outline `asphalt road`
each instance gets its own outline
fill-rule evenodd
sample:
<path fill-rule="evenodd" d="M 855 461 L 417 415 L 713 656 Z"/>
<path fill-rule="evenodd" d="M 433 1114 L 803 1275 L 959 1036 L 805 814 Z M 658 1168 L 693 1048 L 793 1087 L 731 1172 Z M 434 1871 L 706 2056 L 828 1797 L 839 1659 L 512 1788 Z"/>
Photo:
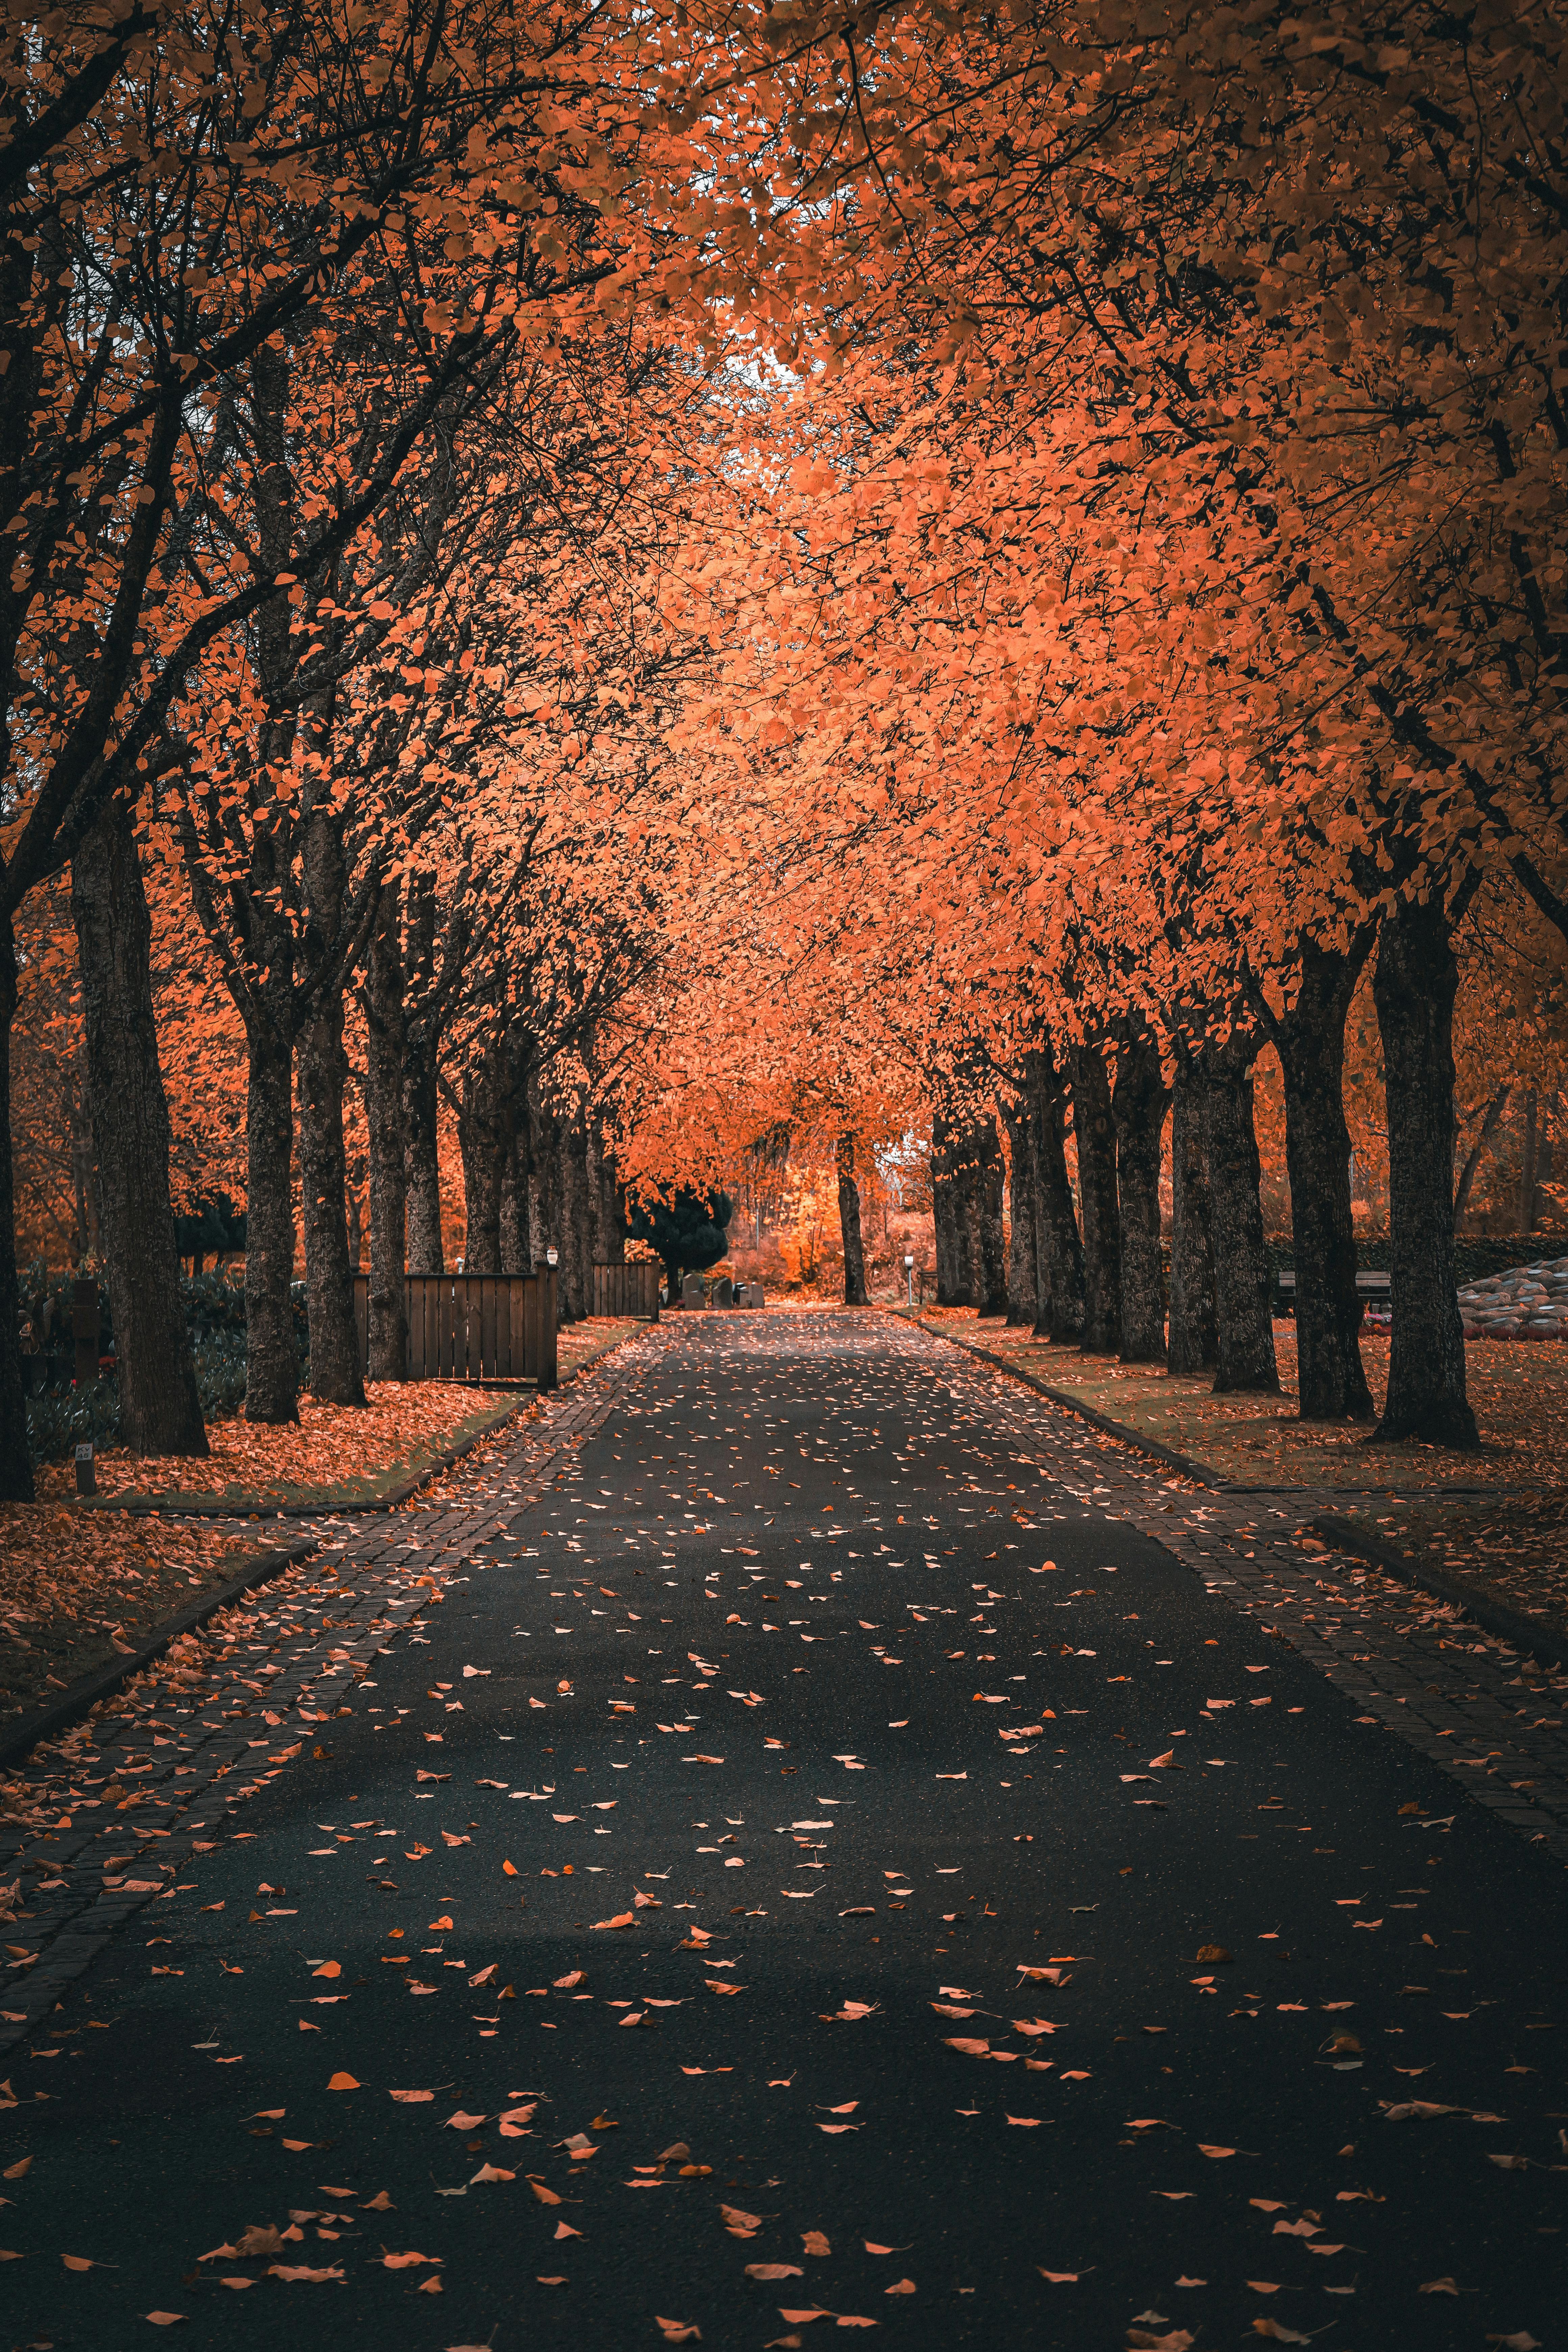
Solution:
<path fill-rule="evenodd" d="M 1329 2352 L 1562 2342 L 1564 1876 L 1428 1766 L 1163 1551 L 1051 1490 L 972 1368 L 882 1317 L 769 1314 L 671 1320 L 644 1374 L 509 1542 L 459 1559 L 420 1634 L 397 1634 L 331 1733 L 245 1808 L 242 1826 L 110 1945 L 38 2039 L 61 2055 L 7 2061 L 20 2104 L 2 2116 L 0 2342 L 108 2351 L 153 2340 L 163 2312 L 191 2346 L 629 2347 L 697 2329 L 708 2347 L 810 2344 L 836 2326 L 879 2326 L 905 2347 L 1323 2341 Z"/>

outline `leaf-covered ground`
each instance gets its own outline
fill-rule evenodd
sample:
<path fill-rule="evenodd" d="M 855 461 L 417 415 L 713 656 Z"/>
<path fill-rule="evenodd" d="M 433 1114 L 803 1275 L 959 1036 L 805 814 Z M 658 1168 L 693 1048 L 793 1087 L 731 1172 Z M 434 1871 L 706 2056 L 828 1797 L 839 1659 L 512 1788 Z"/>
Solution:
<path fill-rule="evenodd" d="M 510 1408 L 512 1395 L 477 1389 L 465 1382 L 368 1383 L 364 1410 L 330 1405 L 301 1395 L 299 1423 L 277 1427 L 253 1425 L 239 1415 L 209 1428 L 209 1457 L 200 1463 L 179 1457 L 142 1457 L 121 1446 L 99 1453 L 95 1463 L 98 1490 L 104 1496 L 195 1502 L 242 1510 L 252 1497 L 265 1505 L 369 1496 L 376 1487 L 413 1475 L 434 1457 Z M 41 1496 L 59 1500 L 74 1494 L 74 1465 L 45 1465 L 37 1476 Z"/>

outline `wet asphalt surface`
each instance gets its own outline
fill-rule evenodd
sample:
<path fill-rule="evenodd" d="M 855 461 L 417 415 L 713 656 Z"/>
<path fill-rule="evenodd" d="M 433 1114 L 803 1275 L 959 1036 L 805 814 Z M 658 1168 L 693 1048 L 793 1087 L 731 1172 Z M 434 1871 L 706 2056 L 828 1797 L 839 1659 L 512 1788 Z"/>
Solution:
<path fill-rule="evenodd" d="M 762 2348 L 872 2324 L 907 2345 L 1323 2342 L 1333 2352 L 1561 2340 L 1564 2132 L 1563 1875 L 1398 1743 L 1158 1547 L 1051 1491 L 1017 1432 L 987 1414 L 985 1378 L 885 1318 L 770 1314 L 680 1324 L 511 1538 L 459 1560 L 418 1632 L 392 1637 L 347 1717 L 244 1809 L 243 1824 L 110 1945 L 39 2038 L 60 2054 L 7 2060 L 18 2105 L 0 2115 L 0 2345 L 115 2347 L 152 2341 L 163 2312 L 190 2345 L 602 2346 L 680 2341 Z"/>

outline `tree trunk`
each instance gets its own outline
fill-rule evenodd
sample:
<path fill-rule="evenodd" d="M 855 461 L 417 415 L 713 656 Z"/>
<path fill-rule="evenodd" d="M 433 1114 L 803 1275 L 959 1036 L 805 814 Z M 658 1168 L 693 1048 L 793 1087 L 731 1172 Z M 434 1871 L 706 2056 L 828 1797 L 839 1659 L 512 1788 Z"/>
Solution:
<path fill-rule="evenodd" d="M 100 1258 L 103 1255 L 97 1160 L 93 1139 L 92 1087 L 85 1041 L 72 1060 L 68 1098 L 70 1139 L 70 1162 L 76 1214 L 72 1245 L 73 1263 L 79 1265 L 89 1256 Z"/>
<path fill-rule="evenodd" d="M 602 1129 L 596 1118 L 591 1124 L 589 1138 L 589 1178 L 595 1214 L 595 1263 L 616 1266 L 625 1263 L 625 1235 L 622 1204 L 613 1163 L 605 1150 Z"/>
<path fill-rule="evenodd" d="M 1511 1093 L 1511 1087 L 1505 1083 L 1497 1088 L 1486 1108 L 1479 1135 L 1466 1160 L 1455 1188 L 1454 1213 L 1456 1229 L 1465 1212 L 1481 1160 L 1503 1115 Z"/>
<path fill-rule="evenodd" d="M 1074 1129 L 1077 1140 L 1084 1256 L 1084 1317 L 1081 1344 L 1084 1352 L 1115 1352 L 1121 1344 L 1121 1272 L 1116 1177 L 1115 1129 L 1105 1060 L 1092 1045 L 1073 1046 L 1071 1058 Z"/>
<path fill-rule="evenodd" d="M 480 1048 L 464 1076 L 458 1118 L 458 1140 L 465 1191 L 465 1228 L 463 1263 L 464 1273 L 492 1275 L 500 1271 L 500 1218 L 504 1152 L 496 1099 L 496 1053 L 489 1045 Z"/>
<path fill-rule="evenodd" d="M 341 822 L 323 807 L 308 815 L 302 862 L 309 915 L 307 940 L 311 974 L 319 982 L 312 1007 L 299 1032 L 296 1051 L 299 1132 L 312 1393 L 321 1402 L 355 1408 L 365 1404 L 347 1228 L 343 1105 L 348 1077 L 342 981 L 331 967 L 337 954 L 346 886 Z"/>
<path fill-rule="evenodd" d="M 0 917 L 0 1501 L 32 1502 L 35 1491 L 26 1425 L 20 1336 L 20 1292 L 16 1256 L 15 1190 L 12 1121 L 12 1031 L 17 999 L 15 939 L 9 917 Z"/>
<path fill-rule="evenodd" d="M 510 1123 L 504 1149 L 499 1218 L 499 1244 L 501 1272 L 510 1275 L 528 1273 L 531 1266 L 529 1223 L 530 1191 L 527 1142 L 514 1123 Z"/>
<path fill-rule="evenodd" d="M 295 1244 L 291 1192 L 292 1133 L 291 1052 L 270 1026 L 261 1025 L 247 1041 L 247 1215 L 245 1286 L 247 1336 L 246 1419 L 267 1426 L 297 1422 L 299 1373 L 290 1298 Z"/>
<path fill-rule="evenodd" d="M 1033 1328 L 1040 1310 L 1037 1272 L 1036 1208 L 1034 1193 L 1034 1152 L 1028 1109 L 1021 1104 L 1004 1107 L 1003 1117 L 1007 1129 L 1009 1167 L 1009 1226 L 1007 1268 L 1007 1325 Z"/>
<path fill-rule="evenodd" d="M 406 1376 L 408 1328 L 405 1271 L 407 1190 L 404 1097 L 405 1030 L 403 963 L 399 937 L 400 891 L 395 883 L 384 885 L 371 941 L 366 996 L 367 1047 L 365 1105 L 369 1140 L 370 1276 L 368 1287 L 369 1375 L 373 1381 L 401 1381 Z"/>
<path fill-rule="evenodd" d="M 1065 1156 L 1067 1095 L 1061 1076 L 1048 1050 L 1035 1057 L 1030 1097 L 1030 1130 L 1035 1172 L 1036 1255 L 1041 1311 L 1035 1333 L 1062 1344 L 1081 1341 L 1085 1315 L 1084 1255 Z"/>
<path fill-rule="evenodd" d="M 553 1244 L 559 1251 L 563 1212 L 561 1193 L 558 1122 L 552 1113 L 535 1098 L 531 1107 L 531 1155 L 535 1174 L 536 1216 L 531 1220 L 531 1243 L 534 1255 L 532 1262 L 535 1271 L 544 1267 L 546 1248 Z"/>
<path fill-rule="evenodd" d="M 931 1160 L 937 1286 L 936 1303 L 939 1307 L 967 1304 L 967 1249 L 962 1234 L 960 1192 L 952 1163 L 954 1142 L 952 1123 L 942 1112 L 933 1110 Z"/>
<path fill-rule="evenodd" d="M 585 1127 L 575 1118 L 564 1131 L 566 1197 L 570 1211 L 566 1221 L 570 1245 L 569 1274 L 569 1313 L 571 1320 L 587 1318 L 592 1308 L 593 1218 Z"/>
<path fill-rule="evenodd" d="M 1165 1359 L 1165 1290 L 1161 1244 L 1160 1182 L 1163 1130 L 1170 1093 L 1163 1081 L 1158 1047 L 1142 1023 L 1119 1050 L 1113 1101 L 1121 1292 L 1121 1360 L 1130 1362 L 1163 1362 Z"/>
<path fill-rule="evenodd" d="M 1374 1410 L 1359 1349 L 1363 1306 L 1356 1289 L 1357 1255 L 1352 1209 L 1351 1146 L 1342 1097 L 1345 1020 L 1371 941 L 1370 933 L 1348 952 L 1324 950 L 1307 940 L 1300 948 L 1300 986 L 1292 1006 L 1268 1025 L 1280 1057 L 1284 1083 L 1287 1165 L 1291 1195 L 1300 1413 L 1305 1420 L 1372 1420 Z"/>
<path fill-rule="evenodd" d="M 407 1178 L 407 1263 L 410 1273 L 439 1275 L 445 1272 L 439 1171 L 438 1122 L 439 1101 L 434 1052 L 421 1053 L 411 1048 L 405 1074 L 404 1098 Z"/>
<path fill-rule="evenodd" d="M 343 1100 L 348 1071 L 341 994 L 332 987 L 324 992 L 313 1014 L 302 1026 L 297 1047 L 300 1153 L 310 1338 L 310 1375 L 311 1393 L 321 1402 L 353 1407 L 365 1405 L 347 1235 Z"/>
<path fill-rule="evenodd" d="M 1173 1226 L 1167 1368 L 1172 1374 L 1194 1374 L 1214 1369 L 1217 1361 L 1215 1269 L 1206 1156 L 1206 1073 L 1203 1060 L 1179 1044 L 1173 1086 L 1172 1122 Z"/>
<path fill-rule="evenodd" d="M 1272 1284 L 1259 1197 L 1260 1164 L 1255 1132 L 1252 1065 L 1258 1045 L 1254 1035 L 1235 1034 L 1225 1046 L 1209 1051 L 1204 1088 L 1211 1229 L 1215 1273 L 1216 1366 L 1214 1392 L 1247 1391 L 1278 1392 L 1279 1387 L 1272 1327 Z"/>
<path fill-rule="evenodd" d="M 439 992 L 436 968 L 437 901 L 434 877 L 424 873 L 409 877 L 406 891 L 406 929 L 404 959 L 404 1109 L 407 1188 L 406 1263 L 409 1273 L 440 1275 L 445 1271 L 438 1151 Z"/>
<path fill-rule="evenodd" d="M 576 1319 L 579 1312 L 576 1271 L 580 1187 L 574 1161 L 572 1129 L 566 1118 L 560 1115 L 554 1124 L 554 1157 L 558 1215 L 553 1237 L 558 1254 L 557 1300 L 559 1322 L 563 1326 Z"/>
<path fill-rule="evenodd" d="M 862 1307 L 868 1304 L 859 1196 L 854 1172 L 854 1134 L 847 1132 L 839 1135 L 837 1146 L 837 1192 L 844 1258 L 844 1296 L 847 1306 Z"/>
<path fill-rule="evenodd" d="M 1531 1087 L 1525 1090 L 1521 1108 L 1521 1160 L 1518 1213 L 1518 1230 L 1525 1236 L 1534 1233 L 1538 1213 L 1539 1122 L 1537 1088 Z"/>
<path fill-rule="evenodd" d="M 983 1317 L 1004 1317 L 1007 1310 L 1007 1262 L 1004 1219 L 1005 1170 L 994 1118 L 988 1112 L 973 1131 L 971 1149 L 973 1160 L 972 1233 L 973 1261 L 972 1297 Z"/>
<path fill-rule="evenodd" d="M 183 1299 L 169 1181 L 170 1123 L 159 1062 L 150 966 L 152 929 L 130 811 L 118 800 L 106 806 L 72 863 L 72 907 L 78 940 L 93 1148 L 97 1162 L 104 1265 L 115 1340 L 121 1441 L 137 1454 L 205 1457 L 208 1448 Z"/>
<path fill-rule="evenodd" d="M 1373 983 L 1384 1053 L 1388 1125 L 1393 1326 L 1386 1400 L 1378 1436 L 1472 1448 L 1479 1444 L 1476 1423 L 1467 1400 L 1465 1349 L 1455 1281 L 1453 1222 L 1454 1083 L 1451 1024 L 1458 981 L 1448 916 L 1439 899 L 1419 906 L 1405 902 L 1383 924 Z"/>

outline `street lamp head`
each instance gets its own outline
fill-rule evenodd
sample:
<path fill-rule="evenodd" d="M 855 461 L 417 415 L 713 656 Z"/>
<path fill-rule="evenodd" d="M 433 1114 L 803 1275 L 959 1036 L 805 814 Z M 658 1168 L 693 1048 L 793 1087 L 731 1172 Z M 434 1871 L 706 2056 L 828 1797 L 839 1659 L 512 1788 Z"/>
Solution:
<path fill-rule="evenodd" d="M 914 1262 L 913 1254 L 906 1252 L 903 1262 L 906 1269 L 912 1268 Z"/>
<path fill-rule="evenodd" d="M 554 1245 L 551 1245 L 546 1248 L 545 1256 L 547 1265 L 552 1269 L 558 1265 L 558 1251 Z"/>

